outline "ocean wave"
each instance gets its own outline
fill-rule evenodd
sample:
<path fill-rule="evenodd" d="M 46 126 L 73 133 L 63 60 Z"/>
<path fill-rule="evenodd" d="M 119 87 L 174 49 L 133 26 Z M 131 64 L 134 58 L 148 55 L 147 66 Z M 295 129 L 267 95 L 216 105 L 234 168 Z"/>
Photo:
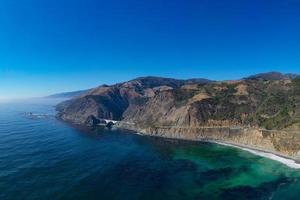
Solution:
<path fill-rule="evenodd" d="M 272 153 L 260 151 L 259 150 L 255 150 L 239 146 L 226 143 L 218 142 L 213 142 L 215 143 L 226 146 L 230 146 L 231 147 L 240 149 L 251 153 L 259 156 L 264 157 L 269 159 L 274 160 L 283 164 L 291 168 L 296 169 L 300 169 L 300 164 L 295 162 L 294 160 L 282 157 Z"/>

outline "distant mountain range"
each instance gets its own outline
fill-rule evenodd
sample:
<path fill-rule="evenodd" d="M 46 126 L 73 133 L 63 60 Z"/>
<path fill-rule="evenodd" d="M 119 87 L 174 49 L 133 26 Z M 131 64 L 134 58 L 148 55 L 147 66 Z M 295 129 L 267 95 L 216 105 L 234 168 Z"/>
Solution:
<path fill-rule="evenodd" d="M 86 92 L 90 90 L 80 90 L 78 91 L 66 92 L 54 94 L 52 95 L 46 96 L 46 98 L 72 98 L 77 97 Z"/>
<path fill-rule="evenodd" d="M 284 74 L 277 72 L 270 72 L 268 73 L 262 73 L 247 77 L 248 78 L 243 78 L 246 79 L 254 79 L 271 80 L 282 80 L 287 79 L 285 80 L 292 79 L 293 79 L 299 76 L 298 74 L 294 74 L 290 73 Z"/>

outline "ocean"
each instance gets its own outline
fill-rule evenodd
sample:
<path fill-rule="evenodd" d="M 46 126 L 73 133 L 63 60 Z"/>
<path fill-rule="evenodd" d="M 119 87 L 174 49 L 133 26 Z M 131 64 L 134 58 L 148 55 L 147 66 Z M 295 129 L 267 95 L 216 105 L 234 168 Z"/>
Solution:
<path fill-rule="evenodd" d="M 187 200 L 194 199 L 299 199 L 300 193 L 300 170 L 289 167 L 279 162 L 262 157 L 243 150 L 217 144 L 183 141 L 141 136 L 125 130 L 109 130 L 103 129 L 87 130 L 72 126 L 56 119 L 54 106 L 58 101 L 46 100 L 37 100 L 33 101 L 6 103 L 0 103 L 0 200 L 29 199 L 75 199 L 128 200 L 183 199 Z"/>

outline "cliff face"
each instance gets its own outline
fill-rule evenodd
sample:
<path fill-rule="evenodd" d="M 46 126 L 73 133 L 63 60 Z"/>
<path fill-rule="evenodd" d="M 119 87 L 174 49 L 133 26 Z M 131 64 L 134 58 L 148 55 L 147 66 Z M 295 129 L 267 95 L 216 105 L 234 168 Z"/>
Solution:
<path fill-rule="evenodd" d="M 146 127 L 174 126 L 185 127 L 220 126 L 248 126 L 279 130 L 283 129 L 288 130 L 299 130 L 300 120 L 300 79 L 295 77 L 295 75 L 284 75 L 276 73 L 255 75 L 241 80 L 233 81 L 214 82 L 203 79 L 179 80 L 163 78 L 149 77 L 135 79 L 130 81 L 109 86 L 105 85 L 90 90 L 78 97 L 62 103 L 57 106 L 58 114 L 59 118 L 75 123 L 84 124 L 85 120 L 90 116 L 121 121 L 120 120 Z"/>
<path fill-rule="evenodd" d="M 191 83 L 204 84 L 210 82 L 209 80 L 203 79 L 179 80 L 166 78 L 144 77 L 121 83 L 110 86 L 105 85 L 92 89 L 78 97 L 67 101 L 57 105 L 58 117 L 67 121 L 79 124 L 84 124 L 87 118 L 91 115 L 100 118 L 116 120 L 120 120 L 124 119 L 124 113 L 129 110 L 141 107 L 147 102 L 161 92 L 180 87 L 186 83 Z"/>
<path fill-rule="evenodd" d="M 64 120 L 80 124 L 86 124 L 87 119 L 92 116 L 99 119 L 103 118 L 121 121 L 119 126 L 141 131 L 146 134 L 168 137 L 177 137 L 187 139 L 212 139 L 247 145 L 255 145 L 288 155 L 296 155 L 300 149 L 297 131 L 300 131 L 300 78 L 292 74 L 273 73 L 259 74 L 241 80 L 216 82 L 203 79 L 180 80 L 152 77 L 138 78 L 130 81 L 109 86 L 100 86 L 85 93 L 78 97 L 57 105 L 58 117 Z M 281 131 L 267 137 L 260 130 L 267 129 Z M 221 128 L 237 127 L 239 135 L 234 133 L 237 129 L 230 129 L 229 134 Z M 257 133 L 251 133 L 250 129 Z"/>
<path fill-rule="evenodd" d="M 152 127 L 168 126 L 191 127 L 214 126 L 248 126 L 279 130 L 284 129 L 299 130 L 300 110 L 299 79 L 266 80 L 258 79 L 246 79 L 238 81 L 217 82 L 206 84 L 188 84 L 175 88 L 159 92 L 153 97 L 148 99 L 144 104 L 131 106 L 123 113 L 123 120 L 133 123 L 139 124 L 139 126 Z"/>
<path fill-rule="evenodd" d="M 269 152 L 283 156 L 292 158 L 300 162 L 300 136 L 299 132 L 278 130 L 268 130 L 250 127 L 175 127 L 177 126 L 169 127 L 155 127 L 141 128 L 133 125 L 127 124 L 121 124 L 120 127 L 135 130 L 145 135 L 155 136 L 169 138 L 183 139 L 187 140 L 204 141 L 209 141 L 225 143 L 254 149 Z"/>

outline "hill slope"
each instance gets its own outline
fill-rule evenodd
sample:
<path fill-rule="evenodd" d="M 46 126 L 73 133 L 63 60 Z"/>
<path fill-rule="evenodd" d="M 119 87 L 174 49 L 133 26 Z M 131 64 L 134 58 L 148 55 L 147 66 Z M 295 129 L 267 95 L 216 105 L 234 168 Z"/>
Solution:
<path fill-rule="evenodd" d="M 164 137 L 179 138 L 197 140 L 213 140 L 260 149 L 295 158 L 300 159 L 300 78 L 294 75 L 286 75 L 273 73 L 261 74 L 239 80 L 215 82 L 204 79 L 181 80 L 152 77 L 142 77 L 130 81 L 109 86 L 100 86 L 82 94 L 78 97 L 57 105 L 58 117 L 63 120 L 78 124 L 95 125 L 102 119 L 119 120 L 118 127 L 130 129 L 146 134 Z"/>
<path fill-rule="evenodd" d="M 156 77 L 142 77 L 130 81 L 109 86 L 105 85 L 94 88 L 82 94 L 78 97 L 62 103 L 57 106 L 57 110 L 59 111 L 58 116 L 64 120 L 80 124 L 84 124 L 87 118 L 92 115 L 97 118 L 101 118 L 117 120 L 122 120 L 124 112 L 130 107 L 134 105 L 142 105 L 161 91 L 180 87 L 188 82 L 190 83 L 205 84 L 211 82 L 211 81 L 204 79 L 180 80 Z"/>
<path fill-rule="evenodd" d="M 125 121 L 138 124 L 141 126 L 210 126 L 247 126 L 260 127 L 268 129 L 295 129 L 299 128 L 299 114 L 300 110 L 299 103 L 299 79 L 294 76 L 281 74 L 272 72 L 268 74 L 260 74 L 236 81 L 231 81 L 215 82 L 204 79 L 178 80 L 174 79 L 155 77 L 144 77 L 135 79 L 130 81 L 109 86 L 105 85 L 92 89 L 81 94 L 79 97 L 72 99 L 57 106 L 58 116 L 63 119 L 75 123 L 84 124 L 86 119 L 92 115 L 97 118 L 101 118 Z"/>

